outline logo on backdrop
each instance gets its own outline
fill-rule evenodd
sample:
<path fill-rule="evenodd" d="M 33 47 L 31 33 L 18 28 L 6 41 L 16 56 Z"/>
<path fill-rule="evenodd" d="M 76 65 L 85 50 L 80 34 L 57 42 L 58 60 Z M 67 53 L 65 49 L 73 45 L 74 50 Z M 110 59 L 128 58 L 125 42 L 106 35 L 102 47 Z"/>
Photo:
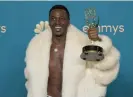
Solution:
<path fill-rule="evenodd" d="M 124 32 L 124 25 L 99 25 L 98 28 L 98 32 L 101 33 L 105 32 L 103 33 L 108 32 L 109 32 L 113 34 L 114 35 L 116 35 L 116 33 L 120 33 Z M 82 29 L 83 31 L 83 32 L 87 33 L 87 32 L 89 28 L 86 24 L 85 27 L 84 25 Z"/>
<path fill-rule="evenodd" d="M 7 27 L 4 25 L 0 25 L 0 33 L 2 34 L 6 33 Z"/>

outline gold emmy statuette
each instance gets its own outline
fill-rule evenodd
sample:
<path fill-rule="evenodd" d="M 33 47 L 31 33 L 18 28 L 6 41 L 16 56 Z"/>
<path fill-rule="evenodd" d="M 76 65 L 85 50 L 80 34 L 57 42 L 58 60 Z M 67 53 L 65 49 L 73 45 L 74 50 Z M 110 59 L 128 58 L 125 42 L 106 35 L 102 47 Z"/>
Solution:
<path fill-rule="evenodd" d="M 83 47 L 82 49 L 82 53 L 80 57 L 84 60 L 89 61 L 99 61 L 103 59 L 104 59 L 103 50 L 103 48 L 97 45 L 94 45 L 94 42 L 95 41 L 91 40 L 91 44 Z M 99 24 L 99 18 L 100 17 L 96 16 L 96 9 L 94 8 L 87 8 L 89 9 L 85 9 L 85 17 L 86 25 L 90 28 L 97 28 Z"/>

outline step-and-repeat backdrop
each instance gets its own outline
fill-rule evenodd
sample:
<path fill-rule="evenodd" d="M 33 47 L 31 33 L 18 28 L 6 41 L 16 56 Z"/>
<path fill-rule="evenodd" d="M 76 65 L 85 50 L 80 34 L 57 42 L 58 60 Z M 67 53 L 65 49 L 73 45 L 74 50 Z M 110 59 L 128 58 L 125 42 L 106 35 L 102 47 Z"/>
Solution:
<path fill-rule="evenodd" d="M 28 44 L 31 39 L 35 34 L 34 29 L 35 28 L 37 23 L 41 21 L 46 21 L 48 20 L 48 16 L 49 10 L 53 5 L 57 4 L 61 4 L 65 5 L 68 9 L 70 13 L 71 23 L 73 24 L 85 33 L 85 21 L 84 10 L 87 8 L 91 7 L 95 7 L 97 12 L 97 14 L 100 18 L 99 30 L 99 34 L 104 34 L 109 36 L 112 40 L 115 47 L 119 50 L 121 54 L 121 58 L 120 63 L 121 63 L 120 70 L 118 77 L 113 83 L 109 85 L 107 93 L 107 97 L 133 97 L 133 60 L 133 56 L 132 52 L 133 48 L 133 13 L 132 8 L 133 10 L 133 2 L 88 2 L 90 1 L 83 2 L 79 1 L 81 2 L 0 2 L 0 97 L 26 97 L 27 93 L 27 92 L 24 85 L 25 83 L 24 73 L 24 69 L 25 65 L 24 60 L 26 48 Z"/>

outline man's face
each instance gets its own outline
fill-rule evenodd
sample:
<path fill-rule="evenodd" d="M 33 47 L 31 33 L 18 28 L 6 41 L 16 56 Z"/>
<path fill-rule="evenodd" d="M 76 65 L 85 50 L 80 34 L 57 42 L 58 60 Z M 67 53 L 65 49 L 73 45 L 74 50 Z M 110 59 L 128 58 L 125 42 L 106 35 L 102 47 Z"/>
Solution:
<path fill-rule="evenodd" d="M 55 36 L 61 37 L 60 36 L 66 35 L 68 26 L 69 24 L 69 20 L 68 15 L 65 10 L 61 9 L 54 9 L 53 11 L 52 9 L 49 19 L 50 26 L 52 30 L 52 34 Z"/>

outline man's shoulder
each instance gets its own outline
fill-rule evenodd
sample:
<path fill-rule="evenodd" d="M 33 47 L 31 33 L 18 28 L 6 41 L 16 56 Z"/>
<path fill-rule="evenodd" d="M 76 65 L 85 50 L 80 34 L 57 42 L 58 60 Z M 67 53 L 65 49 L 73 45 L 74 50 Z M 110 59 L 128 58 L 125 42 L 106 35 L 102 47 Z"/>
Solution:
<path fill-rule="evenodd" d="M 30 42 L 40 42 L 38 41 L 43 40 L 47 38 L 45 37 L 49 37 L 47 32 L 45 31 L 42 32 L 38 34 L 37 34 L 33 37 L 32 38 Z"/>
<path fill-rule="evenodd" d="M 84 40 L 84 39 L 88 38 L 88 37 L 87 33 L 84 32 L 79 29 L 75 26 L 71 24 L 70 26 L 71 32 L 73 32 L 76 37 L 80 38 L 80 40 Z"/>
<path fill-rule="evenodd" d="M 37 34 L 31 38 L 30 42 L 29 42 L 28 46 L 32 46 L 33 47 L 37 45 L 39 46 L 41 43 L 42 42 L 46 40 L 44 40 L 46 35 L 45 34 L 47 33 L 43 32 L 40 32 L 42 33 Z"/>

